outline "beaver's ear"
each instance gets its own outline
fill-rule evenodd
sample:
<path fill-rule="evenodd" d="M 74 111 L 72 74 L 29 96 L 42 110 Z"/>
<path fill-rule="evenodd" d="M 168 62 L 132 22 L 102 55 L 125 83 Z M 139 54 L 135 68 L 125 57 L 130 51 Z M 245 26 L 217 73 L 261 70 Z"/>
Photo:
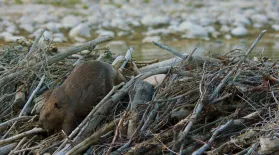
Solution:
<path fill-rule="evenodd" d="M 54 108 L 60 109 L 61 107 L 56 101 L 54 105 L 56 107 Z"/>

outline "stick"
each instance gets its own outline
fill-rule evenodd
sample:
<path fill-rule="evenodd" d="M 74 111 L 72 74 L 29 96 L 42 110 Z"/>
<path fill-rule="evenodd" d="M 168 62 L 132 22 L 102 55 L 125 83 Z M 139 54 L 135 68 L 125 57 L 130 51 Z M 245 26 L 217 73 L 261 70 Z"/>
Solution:
<path fill-rule="evenodd" d="M 79 52 L 85 50 L 94 48 L 99 44 L 107 41 L 112 40 L 112 37 L 106 36 L 104 36 L 88 42 L 81 45 L 72 47 L 68 49 L 63 50 L 58 52 L 58 54 L 47 59 L 46 62 L 44 61 L 29 67 L 25 69 L 23 69 L 17 72 L 5 75 L 4 77 L 1 77 L 0 82 L 0 88 L 1 88 L 5 85 L 11 80 L 19 76 L 23 75 L 26 71 L 30 70 L 34 70 L 40 68 L 43 64 L 47 63 L 47 65 L 50 65 L 59 61 L 71 55 Z"/>
<path fill-rule="evenodd" d="M 29 136 L 33 134 L 37 134 L 38 133 L 43 132 L 45 131 L 41 128 L 34 128 L 31 130 L 27 131 L 20 134 L 18 134 L 12 137 L 6 139 L 0 140 L 0 146 L 5 144 L 10 143 L 14 141 L 23 137 Z"/>
<path fill-rule="evenodd" d="M 87 149 L 90 145 L 93 145 L 98 143 L 102 135 L 108 132 L 113 130 L 118 122 L 121 120 L 119 119 L 117 119 L 107 124 L 103 127 L 90 136 L 67 152 L 67 155 L 71 155 L 78 154 L 82 152 Z"/>
<path fill-rule="evenodd" d="M 27 109 L 33 98 L 36 93 L 40 88 L 45 78 L 45 75 L 43 75 L 40 81 L 35 90 L 34 90 L 26 103 L 23 108 L 19 115 L 20 118 L 22 116 L 25 115 Z"/>
<path fill-rule="evenodd" d="M 22 117 L 17 117 L 9 120 L 0 124 L 0 128 L 7 126 L 15 122 L 26 120 L 28 120 L 34 117 L 32 116 L 20 116 Z"/>
<path fill-rule="evenodd" d="M 210 102 L 212 103 L 212 102 L 219 93 L 221 90 L 221 89 L 225 84 L 233 73 L 238 70 L 239 67 L 245 60 L 252 51 L 254 48 L 258 43 L 266 31 L 267 30 L 263 30 L 255 41 L 252 45 L 248 50 L 244 56 L 237 64 L 226 76 L 216 88 L 212 94 L 210 98 Z"/>
<path fill-rule="evenodd" d="M 215 131 L 207 143 L 205 144 L 200 148 L 191 154 L 194 155 L 199 155 L 203 154 L 206 150 L 210 148 L 217 135 L 219 134 L 224 130 L 230 126 L 233 122 L 233 120 L 229 120 L 225 125 L 223 125 Z"/>
<path fill-rule="evenodd" d="M 43 35 L 43 34 L 45 31 L 45 29 L 44 29 L 40 32 L 41 33 L 37 35 L 34 42 L 33 43 L 29 51 L 26 55 L 24 59 L 25 60 L 27 60 L 29 55 L 33 52 L 35 47 L 37 46 L 40 39 Z"/>
<path fill-rule="evenodd" d="M 121 71 L 122 71 L 128 62 L 129 61 L 130 61 L 132 57 L 132 52 L 133 54 L 134 50 L 131 46 L 131 49 L 130 47 L 126 53 L 125 58 L 126 59 L 119 69 Z"/>
<path fill-rule="evenodd" d="M 159 47 L 166 50 L 179 57 L 182 59 L 185 59 L 186 57 L 186 56 L 180 53 L 174 49 L 170 47 L 163 45 L 157 42 L 153 41 L 154 44 Z"/>

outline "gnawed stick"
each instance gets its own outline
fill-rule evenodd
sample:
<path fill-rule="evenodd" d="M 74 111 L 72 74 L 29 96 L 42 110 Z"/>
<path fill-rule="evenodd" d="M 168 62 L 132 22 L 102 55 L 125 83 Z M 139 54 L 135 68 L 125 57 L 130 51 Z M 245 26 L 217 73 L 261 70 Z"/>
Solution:
<path fill-rule="evenodd" d="M 16 135 L 12 137 L 6 139 L 0 140 L 0 145 L 2 145 L 10 143 L 14 141 L 23 137 L 28 136 L 42 132 L 43 132 L 45 131 L 41 128 L 32 128 L 34 129 L 21 133 Z"/>
<path fill-rule="evenodd" d="M 157 42 L 153 41 L 154 44 L 159 47 L 166 50 L 179 57 L 182 59 L 185 59 L 186 57 L 186 56 L 178 52 L 174 49 L 170 47 L 163 45 Z"/>
<path fill-rule="evenodd" d="M 99 141 L 101 136 L 113 130 L 120 120 L 119 118 L 118 118 L 109 123 L 105 125 L 100 129 L 98 131 L 94 132 L 94 134 L 87 138 L 83 141 L 77 145 L 67 152 L 67 155 L 71 155 L 78 154 L 84 151 L 91 145 L 97 144 Z"/>
<path fill-rule="evenodd" d="M 29 51 L 26 55 L 24 59 L 24 61 L 27 61 L 29 55 L 33 52 L 34 52 L 35 49 L 38 44 L 40 39 L 43 35 L 43 34 L 45 31 L 45 29 L 41 30 L 41 32 L 36 36 L 35 40 L 32 45 Z"/>
<path fill-rule="evenodd" d="M 0 124 L 0 128 L 10 125 L 15 122 L 29 120 L 35 117 L 33 116 L 20 116 L 22 117 L 17 117 L 9 120 Z"/>
<path fill-rule="evenodd" d="M 43 83 L 44 79 L 45 79 L 45 75 L 44 74 L 40 80 L 39 84 L 37 86 L 28 99 L 28 101 L 27 101 L 19 115 L 20 118 L 21 116 L 25 115 L 26 111 L 32 100 L 37 91 L 38 91 Z"/>

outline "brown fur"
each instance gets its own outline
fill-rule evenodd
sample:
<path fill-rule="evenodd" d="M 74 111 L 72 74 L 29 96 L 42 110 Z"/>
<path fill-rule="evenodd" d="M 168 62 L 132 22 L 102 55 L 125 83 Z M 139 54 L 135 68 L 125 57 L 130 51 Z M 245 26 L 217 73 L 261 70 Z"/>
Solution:
<path fill-rule="evenodd" d="M 63 129 L 65 133 L 69 135 L 72 131 L 87 115 L 96 104 L 111 90 L 113 86 L 125 81 L 124 77 L 115 69 L 109 64 L 103 62 L 97 61 L 91 61 L 77 65 L 73 71 L 64 82 L 61 86 L 53 90 L 47 101 L 46 101 L 42 110 L 40 114 L 40 123 L 44 129 L 51 132 Z"/>

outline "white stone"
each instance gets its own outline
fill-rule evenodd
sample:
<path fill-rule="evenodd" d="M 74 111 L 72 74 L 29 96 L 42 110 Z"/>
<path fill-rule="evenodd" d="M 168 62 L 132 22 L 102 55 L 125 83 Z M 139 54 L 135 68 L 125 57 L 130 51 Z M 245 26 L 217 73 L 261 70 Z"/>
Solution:
<path fill-rule="evenodd" d="M 230 32 L 230 28 L 226 25 L 222 25 L 220 29 L 221 32 Z"/>
<path fill-rule="evenodd" d="M 78 25 L 70 30 L 69 35 L 71 38 L 80 37 L 91 37 L 91 29 L 88 23 L 82 23 Z"/>
<path fill-rule="evenodd" d="M 7 42 L 14 42 L 19 39 L 25 39 L 25 37 L 21 36 L 5 35 L 7 36 L 4 36 L 4 41 Z"/>
<path fill-rule="evenodd" d="M 208 26 L 204 28 L 208 31 L 206 32 L 212 33 L 216 32 L 216 30 L 214 26 Z"/>
<path fill-rule="evenodd" d="M 145 37 L 142 41 L 142 43 L 153 43 L 151 42 L 155 41 L 157 42 L 161 40 L 160 36 L 149 36 Z"/>
<path fill-rule="evenodd" d="M 227 34 L 223 37 L 225 37 L 225 39 L 229 40 L 233 37 L 229 34 Z"/>
<path fill-rule="evenodd" d="M 64 17 L 61 22 L 64 27 L 67 28 L 72 28 L 81 23 L 81 18 L 77 16 L 69 15 L 68 15 Z"/>
<path fill-rule="evenodd" d="M 279 31 L 279 25 L 277 24 L 275 24 L 271 26 L 275 31 Z"/>
<path fill-rule="evenodd" d="M 58 42 L 59 43 L 67 41 L 67 39 L 64 35 L 63 33 L 56 33 L 54 34 L 53 35 L 53 42 Z"/>
<path fill-rule="evenodd" d="M 35 16 L 33 19 L 34 22 L 41 24 L 48 22 L 55 21 L 57 20 L 57 18 L 49 13 L 42 13 L 40 14 Z"/>
<path fill-rule="evenodd" d="M 9 32 L 13 34 L 15 34 L 19 33 L 18 29 L 17 29 L 16 25 L 12 24 L 8 26 L 5 28 L 5 31 Z"/>
<path fill-rule="evenodd" d="M 148 30 L 149 31 L 144 34 L 150 36 L 159 35 L 168 35 L 169 32 L 168 29 L 162 28 L 158 29 L 154 29 Z"/>
<path fill-rule="evenodd" d="M 178 28 L 180 30 L 178 31 L 185 32 L 186 30 L 186 34 L 184 35 L 182 35 L 186 38 L 206 38 L 208 37 L 208 33 L 205 28 L 199 25 L 193 23 L 189 21 L 184 21 L 186 22 L 181 23 Z"/>
<path fill-rule="evenodd" d="M 204 17 L 206 18 L 202 18 L 200 19 L 200 23 L 202 26 L 206 26 L 214 24 L 216 22 L 213 18 L 209 17 Z"/>
<path fill-rule="evenodd" d="M 110 23 L 110 27 L 115 28 L 117 28 L 123 30 L 129 30 L 130 29 L 126 22 L 122 19 L 124 18 L 116 18 L 112 19 Z"/>
<path fill-rule="evenodd" d="M 268 23 L 268 17 L 262 14 L 256 14 L 251 17 L 253 23 L 259 24 L 263 25 Z"/>
<path fill-rule="evenodd" d="M 170 20 L 169 21 L 169 17 L 165 16 L 157 16 L 151 15 L 147 15 L 145 16 L 141 19 L 141 23 L 146 26 L 157 26 L 163 24 L 168 24 Z"/>
<path fill-rule="evenodd" d="M 29 24 L 21 24 L 19 27 L 24 30 L 30 33 L 34 32 L 34 28 L 35 29 L 33 25 Z"/>
<path fill-rule="evenodd" d="M 237 14 L 233 16 L 233 21 L 234 19 L 233 23 L 234 21 L 234 25 L 239 26 L 240 25 L 247 26 L 251 25 L 251 21 L 246 16 L 242 14 Z"/>
<path fill-rule="evenodd" d="M 117 33 L 118 38 L 119 37 L 128 36 L 130 33 L 126 31 L 120 31 L 118 32 Z"/>
<path fill-rule="evenodd" d="M 32 19 L 32 17 L 23 15 L 23 16 L 20 17 L 19 22 L 21 24 L 33 24 L 34 23 Z"/>
<path fill-rule="evenodd" d="M 234 37 L 235 36 L 239 37 L 248 35 L 248 30 L 244 27 L 240 26 L 238 27 L 237 27 L 233 29 L 232 29 L 231 33 Z"/>
<path fill-rule="evenodd" d="M 102 30 L 98 30 L 94 32 L 97 34 L 99 34 L 99 38 L 101 36 L 109 36 L 114 38 L 115 37 L 115 33 L 112 31 Z"/>
<path fill-rule="evenodd" d="M 43 40 L 46 39 L 47 40 L 51 40 L 53 37 L 52 32 L 51 32 L 47 30 L 45 30 L 41 39 L 39 40 Z M 41 33 L 42 29 L 40 29 L 42 28 L 38 29 L 33 33 L 28 37 L 35 37 L 39 35 Z"/>
<path fill-rule="evenodd" d="M 42 27 L 47 29 L 48 30 L 52 32 L 59 32 L 60 31 L 59 28 L 60 27 L 58 23 L 50 22 L 48 23 L 43 25 Z"/>

